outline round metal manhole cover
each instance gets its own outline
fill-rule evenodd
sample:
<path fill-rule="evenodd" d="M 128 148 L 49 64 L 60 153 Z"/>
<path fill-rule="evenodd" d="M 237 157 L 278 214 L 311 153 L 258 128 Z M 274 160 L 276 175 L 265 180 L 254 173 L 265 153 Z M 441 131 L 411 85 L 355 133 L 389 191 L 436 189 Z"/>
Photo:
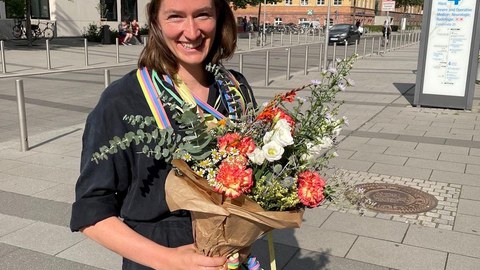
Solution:
<path fill-rule="evenodd" d="M 438 200 L 433 196 L 427 193 L 417 189 L 405 186 L 395 184 L 375 183 L 356 184 L 355 188 L 363 190 L 364 200 L 369 199 L 371 203 L 365 203 L 365 207 L 371 210 L 384 213 L 403 214 L 409 214 L 426 212 L 436 207 L 438 202 Z"/>

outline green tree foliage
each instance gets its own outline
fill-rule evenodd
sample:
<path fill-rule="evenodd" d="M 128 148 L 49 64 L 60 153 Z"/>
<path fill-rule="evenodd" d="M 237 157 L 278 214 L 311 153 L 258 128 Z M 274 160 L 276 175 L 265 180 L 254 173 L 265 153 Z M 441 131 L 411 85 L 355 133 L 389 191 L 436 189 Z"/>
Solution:
<path fill-rule="evenodd" d="M 239 8 L 242 9 L 246 8 L 247 5 L 256 6 L 264 3 L 264 0 L 235 0 L 231 2 L 235 10 Z M 268 0 L 265 2 L 270 3 L 274 3 L 281 2 L 281 0 Z"/>
<path fill-rule="evenodd" d="M 396 0 L 395 4 L 397 8 L 399 7 L 403 7 L 404 14 L 406 12 L 406 8 L 409 6 L 423 6 L 424 2 L 424 0 Z"/>
<path fill-rule="evenodd" d="M 7 12 L 7 17 L 12 18 L 24 18 L 25 16 L 25 4 L 26 6 L 25 0 L 6 0 L 5 3 L 6 8 Z"/>

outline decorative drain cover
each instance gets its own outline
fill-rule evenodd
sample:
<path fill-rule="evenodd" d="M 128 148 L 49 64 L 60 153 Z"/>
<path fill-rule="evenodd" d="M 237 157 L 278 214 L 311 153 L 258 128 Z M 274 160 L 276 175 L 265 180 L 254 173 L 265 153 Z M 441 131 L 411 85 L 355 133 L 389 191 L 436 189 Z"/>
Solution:
<path fill-rule="evenodd" d="M 355 186 L 356 188 L 363 189 L 365 197 L 371 200 L 372 204 L 368 203 L 364 205 L 369 209 L 378 212 L 398 214 L 409 214 L 426 212 L 437 206 L 437 199 L 433 196 L 427 193 L 417 189 L 405 186 L 395 184 L 379 183 L 366 183 L 364 184 L 359 184 Z"/>

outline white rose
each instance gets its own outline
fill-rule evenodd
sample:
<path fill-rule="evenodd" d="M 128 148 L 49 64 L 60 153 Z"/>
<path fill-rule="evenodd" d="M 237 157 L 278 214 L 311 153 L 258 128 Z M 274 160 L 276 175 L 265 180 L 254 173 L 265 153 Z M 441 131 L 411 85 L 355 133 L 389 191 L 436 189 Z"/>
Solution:
<path fill-rule="evenodd" d="M 271 162 L 281 159 L 282 155 L 284 152 L 284 150 L 282 146 L 275 141 L 271 141 L 263 146 L 262 149 L 263 154 L 268 161 Z"/>
<path fill-rule="evenodd" d="M 275 130 L 275 131 L 272 137 L 272 141 L 276 141 L 278 143 L 283 147 L 290 145 L 292 145 L 294 142 L 293 138 L 290 131 L 282 128 L 282 129 Z"/>
<path fill-rule="evenodd" d="M 263 143 L 265 144 L 269 143 L 272 139 L 274 132 L 275 131 L 269 131 L 267 132 L 266 132 L 263 138 Z"/>
<path fill-rule="evenodd" d="M 287 120 L 283 119 L 279 119 L 281 120 L 278 120 L 274 127 L 274 130 L 283 129 L 290 131 L 291 131 L 292 127 L 290 125 Z"/>
<path fill-rule="evenodd" d="M 324 136 L 326 137 L 323 137 L 321 141 L 322 141 L 322 143 L 318 145 L 321 146 L 323 148 L 329 148 L 333 145 L 333 141 L 330 137 Z"/>
<path fill-rule="evenodd" d="M 342 129 L 341 127 L 336 127 L 333 131 L 333 135 L 335 136 L 339 136 Z"/>
<path fill-rule="evenodd" d="M 262 149 L 258 148 L 254 148 L 256 149 L 251 153 L 247 154 L 248 158 L 255 164 L 260 165 L 264 163 L 265 157 L 263 153 Z"/>

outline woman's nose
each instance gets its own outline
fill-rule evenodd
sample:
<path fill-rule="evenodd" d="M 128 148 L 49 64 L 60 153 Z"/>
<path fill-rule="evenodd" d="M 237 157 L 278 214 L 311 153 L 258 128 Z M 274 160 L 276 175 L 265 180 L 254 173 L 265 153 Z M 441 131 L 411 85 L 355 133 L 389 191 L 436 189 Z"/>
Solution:
<path fill-rule="evenodd" d="M 197 24 L 193 18 L 189 18 L 186 22 L 186 27 L 185 25 L 184 33 L 185 37 L 192 40 L 198 38 L 200 34 L 200 30 Z"/>

